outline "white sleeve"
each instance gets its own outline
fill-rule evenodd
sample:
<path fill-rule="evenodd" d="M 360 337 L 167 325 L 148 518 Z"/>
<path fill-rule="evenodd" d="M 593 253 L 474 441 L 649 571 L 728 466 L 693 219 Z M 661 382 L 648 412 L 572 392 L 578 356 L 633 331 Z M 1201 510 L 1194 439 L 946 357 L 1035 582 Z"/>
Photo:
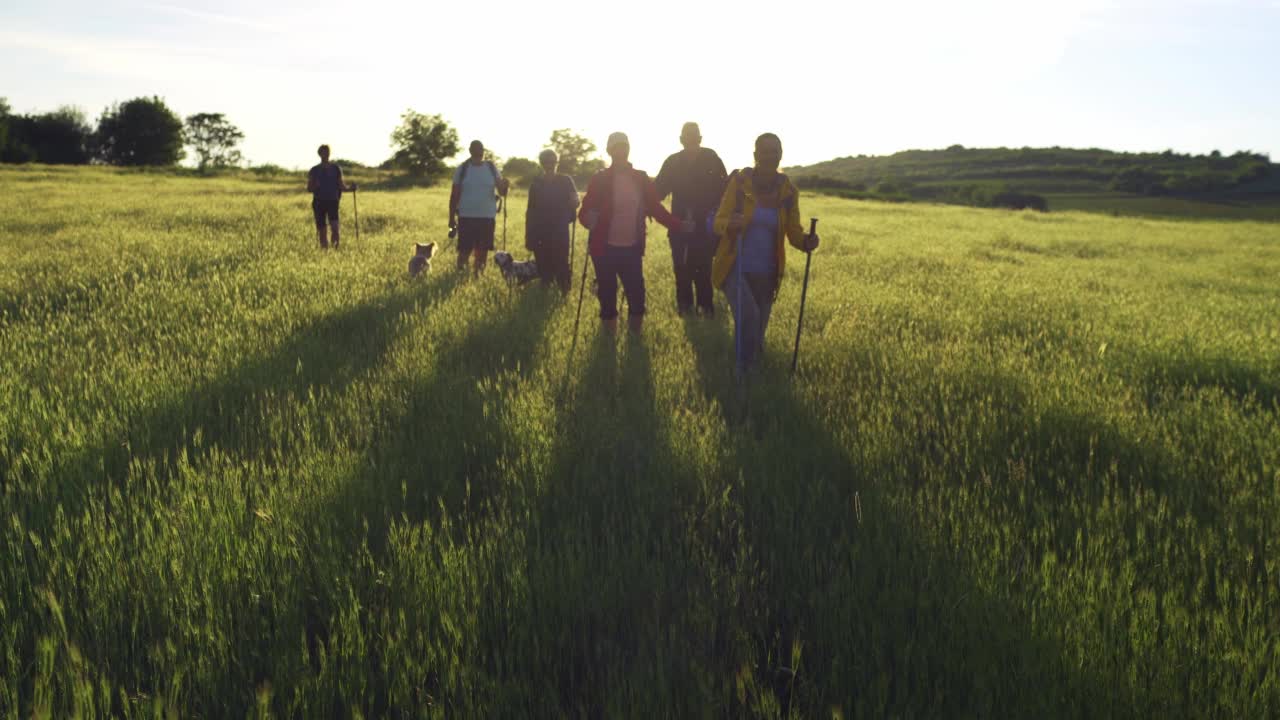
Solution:
<path fill-rule="evenodd" d="M 462 166 L 458 166 L 455 170 L 452 177 L 452 184 L 459 184 L 461 179 L 462 170 Z"/>

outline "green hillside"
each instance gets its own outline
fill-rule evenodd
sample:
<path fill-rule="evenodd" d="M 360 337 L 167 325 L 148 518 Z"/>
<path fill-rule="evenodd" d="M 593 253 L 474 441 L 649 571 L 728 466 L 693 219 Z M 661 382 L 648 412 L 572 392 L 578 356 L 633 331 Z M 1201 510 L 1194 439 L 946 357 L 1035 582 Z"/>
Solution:
<path fill-rule="evenodd" d="M 1245 151 L 1229 154 L 1188 155 L 1167 151 L 1159 153 L 1124 153 L 1098 149 L 1040 148 L 967 148 L 957 145 L 943 150 L 909 150 L 886 156 L 844 157 L 787 171 L 805 187 L 853 197 L 871 197 L 899 200 L 923 200 L 982 206 L 1006 206 L 1032 196 L 1048 199 L 1051 207 L 1055 196 L 1095 196 L 1109 193 L 1110 200 L 1143 197 L 1166 197 L 1232 205 L 1266 206 L 1280 204 L 1280 173 L 1267 155 Z M 1076 201 L 1065 203 L 1074 209 L 1082 205 Z M 1022 205 L 1036 207 L 1032 201 Z"/>

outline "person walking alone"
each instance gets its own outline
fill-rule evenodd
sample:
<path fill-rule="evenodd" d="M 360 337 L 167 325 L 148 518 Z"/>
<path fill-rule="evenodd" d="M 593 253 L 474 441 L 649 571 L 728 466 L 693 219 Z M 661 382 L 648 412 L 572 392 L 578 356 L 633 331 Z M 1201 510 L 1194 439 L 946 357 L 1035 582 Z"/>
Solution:
<path fill-rule="evenodd" d="M 339 207 L 343 191 L 355 192 L 357 187 L 354 183 L 349 185 L 345 184 L 341 169 L 338 165 L 330 162 L 330 147 L 326 144 L 321 144 L 317 150 L 321 163 L 311 168 L 308 174 L 307 191 L 313 194 L 312 207 L 320 249 L 334 248 L 338 250 L 340 243 L 340 225 Z M 326 237 L 326 223 L 328 227 L 328 237 Z"/>

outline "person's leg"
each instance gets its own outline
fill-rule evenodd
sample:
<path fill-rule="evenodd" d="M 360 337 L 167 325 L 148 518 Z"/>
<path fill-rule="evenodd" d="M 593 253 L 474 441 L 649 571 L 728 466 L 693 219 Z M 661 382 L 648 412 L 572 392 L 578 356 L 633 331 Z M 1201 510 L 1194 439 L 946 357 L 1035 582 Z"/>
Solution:
<path fill-rule="evenodd" d="M 465 269 L 468 260 L 471 254 L 475 240 L 473 228 L 469 218 L 458 218 L 457 246 L 458 254 L 456 265 L 456 269 L 460 271 Z"/>
<path fill-rule="evenodd" d="M 334 249 L 338 249 L 340 241 L 339 212 L 339 199 L 332 199 L 324 202 L 324 211 L 327 218 L 330 231 L 330 241 L 331 245 Z"/>
<path fill-rule="evenodd" d="M 597 297 L 600 307 L 600 317 L 606 331 L 610 333 L 616 332 L 618 311 L 617 306 L 617 275 L 612 256 L 606 254 L 598 256 L 592 256 L 592 261 L 595 269 L 597 284 Z"/>
<path fill-rule="evenodd" d="M 569 249 L 566 243 L 560 250 L 554 260 L 554 265 L 553 276 L 557 284 L 563 293 L 568 294 L 571 288 L 572 269 L 569 264 Z"/>
<path fill-rule="evenodd" d="M 477 236 L 475 247 L 475 272 L 478 276 L 485 268 L 488 253 L 494 249 L 494 236 L 496 224 L 495 219 L 476 219 L 474 223 L 477 229 Z"/>
<path fill-rule="evenodd" d="M 714 316 L 714 302 L 711 275 L 712 250 L 709 239 L 704 239 L 696 254 L 691 253 L 690 274 L 692 282 L 695 288 L 696 302 L 698 309 L 705 315 L 709 317 Z"/>
<path fill-rule="evenodd" d="M 537 268 L 540 285 L 547 286 L 553 281 L 553 269 L 551 259 L 551 252 L 547 245 L 543 243 L 533 253 L 533 258 Z"/>
<path fill-rule="evenodd" d="M 725 287 L 725 295 L 734 318 L 734 333 L 735 363 L 738 373 L 742 374 L 751 364 L 755 355 L 754 350 L 759 319 L 758 308 L 753 294 L 750 290 L 745 277 L 741 278 L 736 270 L 729 274 Z"/>
<path fill-rule="evenodd" d="M 670 237 L 669 241 L 671 249 L 676 291 L 677 312 L 682 315 L 693 309 L 693 296 L 689 271 L 689 260 L 690 244 L 687 239 L 680 237 Z"/>
<path fill-rule="evenodd" d="M 326 227 L 326 216 L 323 205 L 317 200 L 313 199 L 312 205 L 314 220 L 316 226 L 318 243 L 322 249 L 326 249 L 328 245 Z"/>
<path fill-rule="evenodd" d="M 642 330 L 643 320 L 646 309 L 646 291 L 643 273 L 643 257 L 640 253 L 638 248 L 629 248 L 619 259 L 619 273 L 627 303 L 629 328 L 634 333 L 638 333 Z"/>
<path fill-rule="evenodd" d="M 774 290 L 775 279 L 770 275 L 753 275 L 751 276 L 752 292 L 759 314 L 757 342 L 754 348 L 757 360 L 763 356 L 765 337 L 775 297 Z"/>
<path fill-rule="evenodd" d="M 550 241 L 544 245 L 543 256 L 538 259 L 539 273 L 547 284 L 553 283 L 563 292 L 569 292 L 567 283 L 568 277 L 568 249 L 567 242 Z"/>

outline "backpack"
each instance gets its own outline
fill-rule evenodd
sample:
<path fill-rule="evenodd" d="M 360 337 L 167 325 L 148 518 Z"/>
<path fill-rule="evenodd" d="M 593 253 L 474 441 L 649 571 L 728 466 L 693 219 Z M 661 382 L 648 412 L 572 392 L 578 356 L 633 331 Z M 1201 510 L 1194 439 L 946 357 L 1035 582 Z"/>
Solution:
<path fill-rule="evenodd" d="M 499 175 L 495 165 L 492 161 L 483 161 L 488 168 L 494 180 L 495 191 L 495 198 L 497 201 L 499 211 L 504 210 L 504 199 L 496 193 L 497 185 L 499 181 Z M 461 165 L 459 180 L 457 184 L 461 186 L 465 183 L 465 179 L 472 163 L 468 160 Z"/>

